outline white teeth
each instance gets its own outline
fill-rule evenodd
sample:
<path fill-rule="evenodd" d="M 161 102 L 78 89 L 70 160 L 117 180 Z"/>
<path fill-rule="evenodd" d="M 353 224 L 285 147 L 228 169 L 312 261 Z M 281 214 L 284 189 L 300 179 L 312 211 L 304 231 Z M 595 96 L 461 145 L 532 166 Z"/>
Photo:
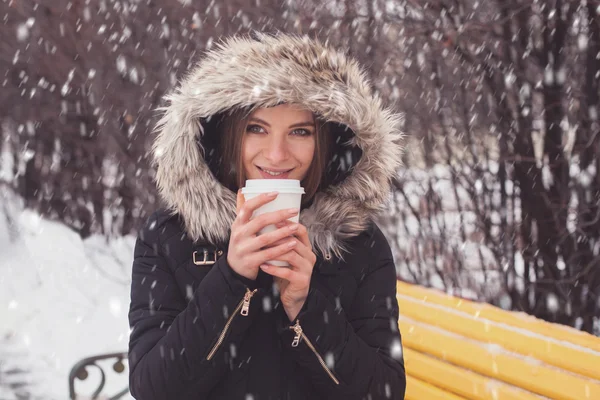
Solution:
<path fill-rule="evenodd" d="M 289 171 L 276 172 L 264 169 L 259 167 L 260 170 L 273 176 L 278 176 L 285 173 L 288 173 Z"/>
<path fill-rule="evenodd" d="M 266 170 L 262 170 L 265 172 L 273 176 L 277 176 L 282 174 L 284 172 L 274 172 Z"/>

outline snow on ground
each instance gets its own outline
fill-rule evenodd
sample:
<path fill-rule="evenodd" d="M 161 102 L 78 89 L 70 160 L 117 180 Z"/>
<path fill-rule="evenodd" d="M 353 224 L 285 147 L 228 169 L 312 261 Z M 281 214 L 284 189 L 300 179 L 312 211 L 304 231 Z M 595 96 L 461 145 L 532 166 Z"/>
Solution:
<path fill-rule="evenodd" d="M 36 213 L 20 208 L 19 201 L 4 192 L 0 197 L 0 299 L 0 400 L 20 399 L 16 394 L 24 394 L 37 399 L 68 399 L 68 375 L 73 365 L 84 357 L 106 353 L 127 351 L 129 333 L 128 319 L 130 273 L 135 238 L 131 236 L 109 240 L 104 237 L 95 236 L 82 241 L 78 235 L 62 224 L 42 219 Z M 127 370 L 121 376 L 105 368 L 108 375 L 107 392 L 112 395 L 127 386 Z M 83 393 L 91 393 L 99 383 L 97 371 L 90 369 L 88 379 L 75 387 Z"/>

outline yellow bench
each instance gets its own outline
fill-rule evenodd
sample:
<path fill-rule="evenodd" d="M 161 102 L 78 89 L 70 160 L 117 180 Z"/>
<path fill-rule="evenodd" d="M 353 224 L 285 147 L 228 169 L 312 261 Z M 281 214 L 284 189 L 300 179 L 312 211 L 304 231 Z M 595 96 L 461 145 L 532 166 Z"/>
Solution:
<path fill-rule="evenodd" d="M 407 373 L 407 400 L 454 399 L 526 400 L 531 399 L 600 400 L 600 338 L 561 325 L 548 323 L 521 313 L 509 312 L 487 304 L 478 303 L 450 296 L 438 291 L 399 281 L 397 285 L 397 299 L 400 309 L 399 326 L 403 336 L 404 354 Z"/>

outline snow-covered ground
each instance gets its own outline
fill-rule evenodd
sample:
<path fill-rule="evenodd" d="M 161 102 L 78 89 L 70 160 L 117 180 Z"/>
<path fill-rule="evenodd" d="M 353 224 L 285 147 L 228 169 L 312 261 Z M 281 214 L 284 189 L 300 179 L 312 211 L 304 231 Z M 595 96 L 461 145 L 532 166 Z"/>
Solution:
<path fill-rule="evenodd" d="M 68 398 L 68 375 L 73 365 L 83 358 L 104 353 L 127 351 L 129 332 L 128 319 L 130 273 L 135 238 L 131 236 L 109 240 L 104 237 L 96 236 L 84 240 L 64 225 L 43 219 L 36 214 L 21 207 L 19 201 L 0 187 L 0 400 L 14 400 L 24 398 L 52 400 Z M 127 370 L 120 376 L 109 369 L 105 368 L 108 380 L 105 393 L 114 394 L 127 386 Z M 81 394 L 90 393 L 98 386 L 99 373 L 91 368 L 88 379 L 75 386 Z"/>

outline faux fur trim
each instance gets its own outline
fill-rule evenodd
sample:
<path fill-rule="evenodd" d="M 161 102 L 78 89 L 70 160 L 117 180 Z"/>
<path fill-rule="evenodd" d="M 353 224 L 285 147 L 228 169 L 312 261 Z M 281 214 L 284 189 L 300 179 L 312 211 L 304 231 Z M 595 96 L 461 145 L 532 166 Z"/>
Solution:
<path fill-rule="evenodd" d="M 157 125 L 157 133 L 152 150 L 158 189 L 169 209 L 183 218 L 187 234 L 194 240 L 205 240 L 212 243 L 228 241 L 231 224 L 235 218 L 236 194 L 220 184 L 210 171 L 203 157 L 197 138 L 204 133 L 200 120 L 233 108 L 274 106 L 283 102 L 301 104 L 327 120 L 345 124 L 355 133 L 354 144 L 364 152 L 350 175 L 344 181 L 317 194 L 311 206 L 301 212 L 300 222 L 307 227 L 313 248 L 324 255 L 333 253 L 341 259 L 346 251 L 345 241 L 363 231 L 387 202 L 390 191 L 390 181 L 401 165 L 403 135 L 401 131 L 402 115 L 382 106 L 381 100 L 372 90 L 366 75 L 354 59 L 313 39 L 286 34 L 277 35 L 255 34 L 255 37 L 243 36 L 230 37 L 208 53 L 167 98 L 168 105 L 161 109 L 164 113 Z"/>

